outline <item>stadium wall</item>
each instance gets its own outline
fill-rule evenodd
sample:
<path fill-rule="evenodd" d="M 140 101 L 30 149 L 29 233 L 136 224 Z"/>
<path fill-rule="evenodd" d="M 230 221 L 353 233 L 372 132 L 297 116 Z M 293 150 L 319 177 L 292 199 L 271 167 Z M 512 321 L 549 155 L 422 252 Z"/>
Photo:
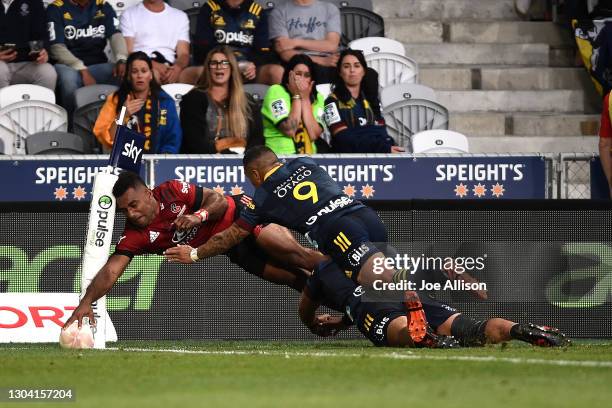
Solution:
<path fill-rule="evenodd" d="M 556 326 L 572 337 L 612 338 L 609 319 L 612 314 L 612 247 L 608 239 L 612 226 L 612 207 L 609 201 L 559 200 L 454 201 L 442 200 L 413 200 L 409 201 L 370 201 L 388 227 L 390 240 L 400 253 L 410 251 L 420 254 L 485 255 L 486 269 L 472 272 L 474 278 L 487 284 L 488 298 L 485 302 L 465 292 L 439 292 L 438 296 L 466 314 L 480 319 L 494 316 Z M 189 266 L 170 264 L 158 255 L 136 257 L 107 297 L 107 306 L 120 340 L 135 339 L 308 339 L 313 337 L 300 323 L 297 317 L 297 292 L 254 278 L 220 257 Z M 87 221 L 88 203 L 0 203 L 0 292 L 78 292 L 80 283 L 79 267 Z M 123 219 L 117 218 L 113 242 L 117 240 L 123 228 Z M 353 329 L 343 337 L 355 337 L 359 334 Z"/>

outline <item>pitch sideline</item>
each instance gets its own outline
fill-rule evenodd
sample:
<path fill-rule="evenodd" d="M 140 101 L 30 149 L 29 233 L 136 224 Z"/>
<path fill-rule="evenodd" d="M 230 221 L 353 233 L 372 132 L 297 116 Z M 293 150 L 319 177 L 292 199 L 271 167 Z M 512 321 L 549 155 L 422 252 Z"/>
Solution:
<path fill-rule="evenodd" d="M 360 357 L 378 358 L 398 360 L 431 360 L 450 361 L 507 363 L 514 364 L 533 364 L 559 366 L 581 367 L 612 368 L 612 361 L 576 360 L 557 360 L 526 358 L 494 357 L 495 356 L 449 356 L 419 355 L 411 351 L 374 354 L 369 355 L 361 353 L 305 352 L 262 351 L 254 350 L 213 350 L 159 349 L 135 348 L 108 348 L 104 350 L 115 351 L 142 352 L 151 352 L 185 354 L 213 355 L 264 356 L 278 356 L 287 358 L 296 357 Z"/>

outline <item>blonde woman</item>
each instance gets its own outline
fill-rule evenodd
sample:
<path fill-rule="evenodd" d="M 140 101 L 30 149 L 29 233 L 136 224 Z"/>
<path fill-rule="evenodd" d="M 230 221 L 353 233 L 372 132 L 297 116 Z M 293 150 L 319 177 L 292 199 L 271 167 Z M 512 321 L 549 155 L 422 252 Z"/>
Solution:
<path fill-rule="evenodd" d="M 180 116 L 183 132 L 183 142 L 180 153 L 230 153 L 241 152 L 244 148 L 263 143 L 261 118 L 257 111 L 255 103 L 244 91 L 238 65 L 231 49 L 225 46 L 220 46 L 211 50 L 204 61 L 204 69 L 194 88 L 182 98 Z"/>

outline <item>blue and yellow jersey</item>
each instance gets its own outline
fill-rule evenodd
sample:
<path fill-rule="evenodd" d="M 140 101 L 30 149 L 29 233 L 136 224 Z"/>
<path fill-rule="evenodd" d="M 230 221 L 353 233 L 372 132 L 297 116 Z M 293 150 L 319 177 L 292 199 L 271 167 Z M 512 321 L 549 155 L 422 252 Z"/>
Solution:
<path fill-rule="evenodd" d="M 318 241 L 322 238 L 317 236 L 320 226 L 328 220 L 354 211 L 363 207 L 362 203 L 347 196 L 336 182 L 310 158 L 300 157 L 270 171 L 264 182 L 255 192 L 252 204 L 244 208 L 237 222 L 239 226 L 250 231 L 258 224 L 273 222 L 295 230 L 303 234 L 310 233 L 310 237 Z"/>
<path fill-rule="evenodd" d="M 210 0 L 201 7 L 197 22 L 197 27 L 194 42 L 194 58 L 197 63 L 201 63 L 210 49 L 218 45 L 227 45 L 232 47 L 238 60 L 252 60 L 254 53 L 269 51 L 267 19 L 261 6 L 252 0 L 246 0 L 237 8 L 231 8 L 222 0 Z"/>
<path fill-rule="evenodd" d="M 86 65 L 92 65 L 107 62 L 107 58 L 104 51 L 107 41 L 114 33 L 118 32 L 119 22 L 111 5 L 102 0 L 92 0 L 86 7 L 82 8 L 69 0 L 56 0 L 47 7 L 47 20 L 50 44 L 64 43 L 70 51 Z"/>

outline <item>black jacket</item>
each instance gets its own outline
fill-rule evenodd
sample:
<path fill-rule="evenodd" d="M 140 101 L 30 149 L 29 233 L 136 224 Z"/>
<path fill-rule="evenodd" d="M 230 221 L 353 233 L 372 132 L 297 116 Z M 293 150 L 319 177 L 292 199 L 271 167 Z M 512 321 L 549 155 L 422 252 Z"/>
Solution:
<path fill-rule="evenodd" d="M 14 62 L 19 62 L 28 60 L 29 46 L 28 42 L 36 40 L 44 41 L 46 48 L 48 39 L 46 18 L 42 0 L 14 0 L 5 14 L 3 4 L 0 4 L 0 44 L 15 44 L 19 53 L 17 58 Z"/>

